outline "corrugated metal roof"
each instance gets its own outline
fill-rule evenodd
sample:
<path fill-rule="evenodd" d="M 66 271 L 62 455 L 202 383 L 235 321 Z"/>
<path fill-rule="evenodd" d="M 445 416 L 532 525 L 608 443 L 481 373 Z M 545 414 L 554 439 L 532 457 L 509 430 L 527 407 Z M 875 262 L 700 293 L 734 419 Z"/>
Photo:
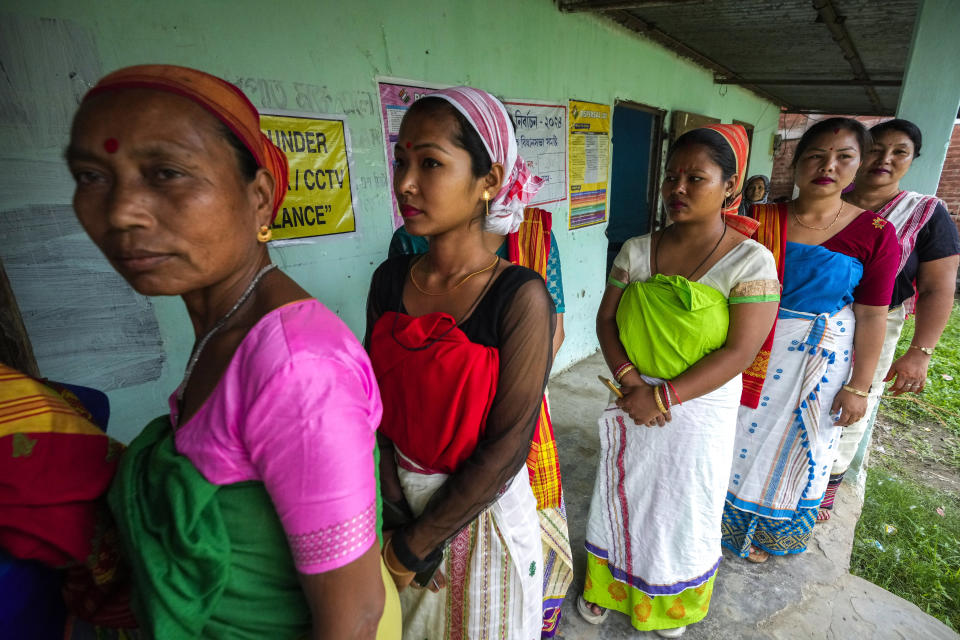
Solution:
<path fill-rule="evenodd" d="M 756 83 L 743 85 L 792 110 L 836 113 L 889 115 L 895 113 L 920 0 L 709 0 L 638 0 L 634 2 L 602 0 L 558 0 L 560 10 L 589 10 L 607 17 L 713 70 L 719 80 L 737 84 L 752 80 Z M 839 16 L 832 30 L 821 17 L 820 13 Z M 845 32 L 848 39 L 836 41 Z"/>

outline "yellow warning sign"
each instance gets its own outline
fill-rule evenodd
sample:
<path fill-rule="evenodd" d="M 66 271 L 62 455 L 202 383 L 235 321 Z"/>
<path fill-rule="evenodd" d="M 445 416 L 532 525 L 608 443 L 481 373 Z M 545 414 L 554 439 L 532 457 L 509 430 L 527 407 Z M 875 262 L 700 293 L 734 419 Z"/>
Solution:
<path fill-rule="evenodd" d="M 347 138 L 344 120 L 322 118 L 261 114 L 261 130 L 285 154 L 289 164 L 289 176 L 286 194 L 272 226 L 274 239 L 279 240 L 352 232 L 356 229 L 350 182 L 351 177 L 348 160 Z"/>

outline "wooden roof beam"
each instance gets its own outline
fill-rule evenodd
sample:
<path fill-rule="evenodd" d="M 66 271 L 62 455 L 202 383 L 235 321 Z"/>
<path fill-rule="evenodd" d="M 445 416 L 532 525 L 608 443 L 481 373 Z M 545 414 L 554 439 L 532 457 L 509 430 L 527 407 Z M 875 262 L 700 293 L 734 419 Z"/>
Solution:
<path fill-rule="evenodd" d="M 838 108 L 829 109 L 814 107 L 797 107 L 797 108 L 784 109 L 783 113 L 790 114 L 815 114 L 838 115 Z M 857 111 L 855 112 L 847 112 L 846 115 L 855 116 L 891 116 L 896 115 L 890 111 Z"/>
<path fill-rule="evenodd" d="M 698 3 L 703 3 L 705 0 L 610 0 L 606 1 L 574 0 L 565 2 L 558 0 L 558 8 L 563 12 L 597 12 L 602 11 L 636 9 L 660 6 L 667 6 Z"/>
<path fill-rule="evenodd" d="M 625 10 L 608 10 L 601 13 L 621 25 L 632 31 L 649 38 L 680 55 L 688 58 L 697 64 L 713 71 L 720 76 L 734 80 L 739 79 L 739 75 L 671 36 L 659 29 L 653 24 L 646 21 Z M 776 96 L 764 90 L 758 86 L 744 83 L 743 87 L 781 107 L 787 108 L 791 106 L 782 97 Z"/>
<path fill-rule="evenodd" d="M 836 86 L 840 87 L 849 86 L 896 87 L 902 86 L 902 80 L 871 80 L 849 79 L 812 79 L 808 78 L 780 79 L 727 78 L 723 77 L 716 77 L 714 81 L 717 84 L 740 85 L 777 86 Z"/>
<path fill-rule="evenodd" d="M 835 42 L 840 48 L 844 56 L 854 73 L 856 79 L 869 82 L 870 77 L 857 50 L 850 37 L 849 33 L 843 25 L 846 18 L 838 14 L 831 0 L 812 0 L 812 5 L 818 14 L 818 21 L 823 22 L 830 32 Z M 864 88 L 868 98 L 877 114 L 884 110 L 879 97 L 872 85 L 866 84 Z"/>

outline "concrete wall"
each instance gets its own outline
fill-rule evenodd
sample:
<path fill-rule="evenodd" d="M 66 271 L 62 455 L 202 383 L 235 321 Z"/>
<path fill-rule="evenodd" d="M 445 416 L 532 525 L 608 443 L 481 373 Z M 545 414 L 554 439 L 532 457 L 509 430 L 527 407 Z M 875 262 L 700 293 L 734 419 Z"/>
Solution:
<path fill-rule="evenodd" d="M 960 57 L 960 38 L 958 32 L 959 21 L 956 0 L 922 0 L 916 24 L 896 116 L 914 122 L 924 134 L 923 154 L 914 163 L 901 184 L 902 188 L 923 193 L 935 193 L 960 103 L 960 65 L 955 64 Z"/>
<path fill-rule="evenodd" d="M 273 258 L 360 334 L 364 328 L 365 295 L 371 272 L 383 260 L 392 227 L 375 76 L 384 75 L 438 83 L 469 83 L 506 97 L 559 101 L 575 98 L 607 103 L 622 99 L 754 124 L 756 147 L 748 173 L 771 173 L 770 141 L 777 128 L 778 107 L 742 89 L 713 85 L 711 73 L 614 25 L 590 16 L 560 14 L 550 0 L 491 0 L 483 3 L 424 0 L 406 2 L 289 0 L 282 2 L 168 0 L 162 3 L 7 0 L 0 16 L 0 70 L 6 81 L 0 103 L 0 249 L 45 376 L 107 389 L 115 410 L 111 430 L 123 439 L 130 439 L 148 419 L 165 411 L 165 397 L 178 383 L 194 340 L 180 299 L 145 299 L 129 291 L 82 233 L 68 208 L 73 187 L 61 159 L 73 112 L 80 97 L 103 73 L 132 63 L 165 62 L 198 67 L 238 83 L 258 106 L 347 114 L 353 142 L 353 173 L 357 196 L 357 232 L 273 251 Z M 566 341 L 556 364 L 557 371 L 596 350 L 593 317 L 603 291 L 605 244 L 603 224 L 571 232 L 566 229 L 566 207 L 559 208 L 555 222 L 566 291 Z"/>

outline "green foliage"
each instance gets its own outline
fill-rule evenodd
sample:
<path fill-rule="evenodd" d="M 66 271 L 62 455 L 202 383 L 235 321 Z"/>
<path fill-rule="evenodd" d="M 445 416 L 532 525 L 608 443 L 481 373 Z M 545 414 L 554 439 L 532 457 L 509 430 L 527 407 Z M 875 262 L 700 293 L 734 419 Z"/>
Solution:
<path fill-rule="evenodd" d="M 903 424 L 911 424 L 928 421 L 937 422 L 960 437 L 960 304 L 955 304 L 951 317 L 932 357 L 928 372 L 928 381 L 923 392 L 919 397 L 912 394 L 906 394 L 898 397 L 886 396 L 881 404 L 880 411 L 888 418 Z M 897 358 L 909 347 L 914 331 L 914 319 L 910 317 L 905 324 L 897 349 Z"/>
<path fill-rule="evenodd" d="M 870 469 L 868 474 L 864 507 L 857 529 L 851 561 L 851 572 L 916 604 L 919 608 L 936 617 L 955 630 L 960 630 L 960 500 L 946 493 L 935 491 L 879 469 Z M 938 507 L 942 509 L 944 515 L 937 514 Z"/>

